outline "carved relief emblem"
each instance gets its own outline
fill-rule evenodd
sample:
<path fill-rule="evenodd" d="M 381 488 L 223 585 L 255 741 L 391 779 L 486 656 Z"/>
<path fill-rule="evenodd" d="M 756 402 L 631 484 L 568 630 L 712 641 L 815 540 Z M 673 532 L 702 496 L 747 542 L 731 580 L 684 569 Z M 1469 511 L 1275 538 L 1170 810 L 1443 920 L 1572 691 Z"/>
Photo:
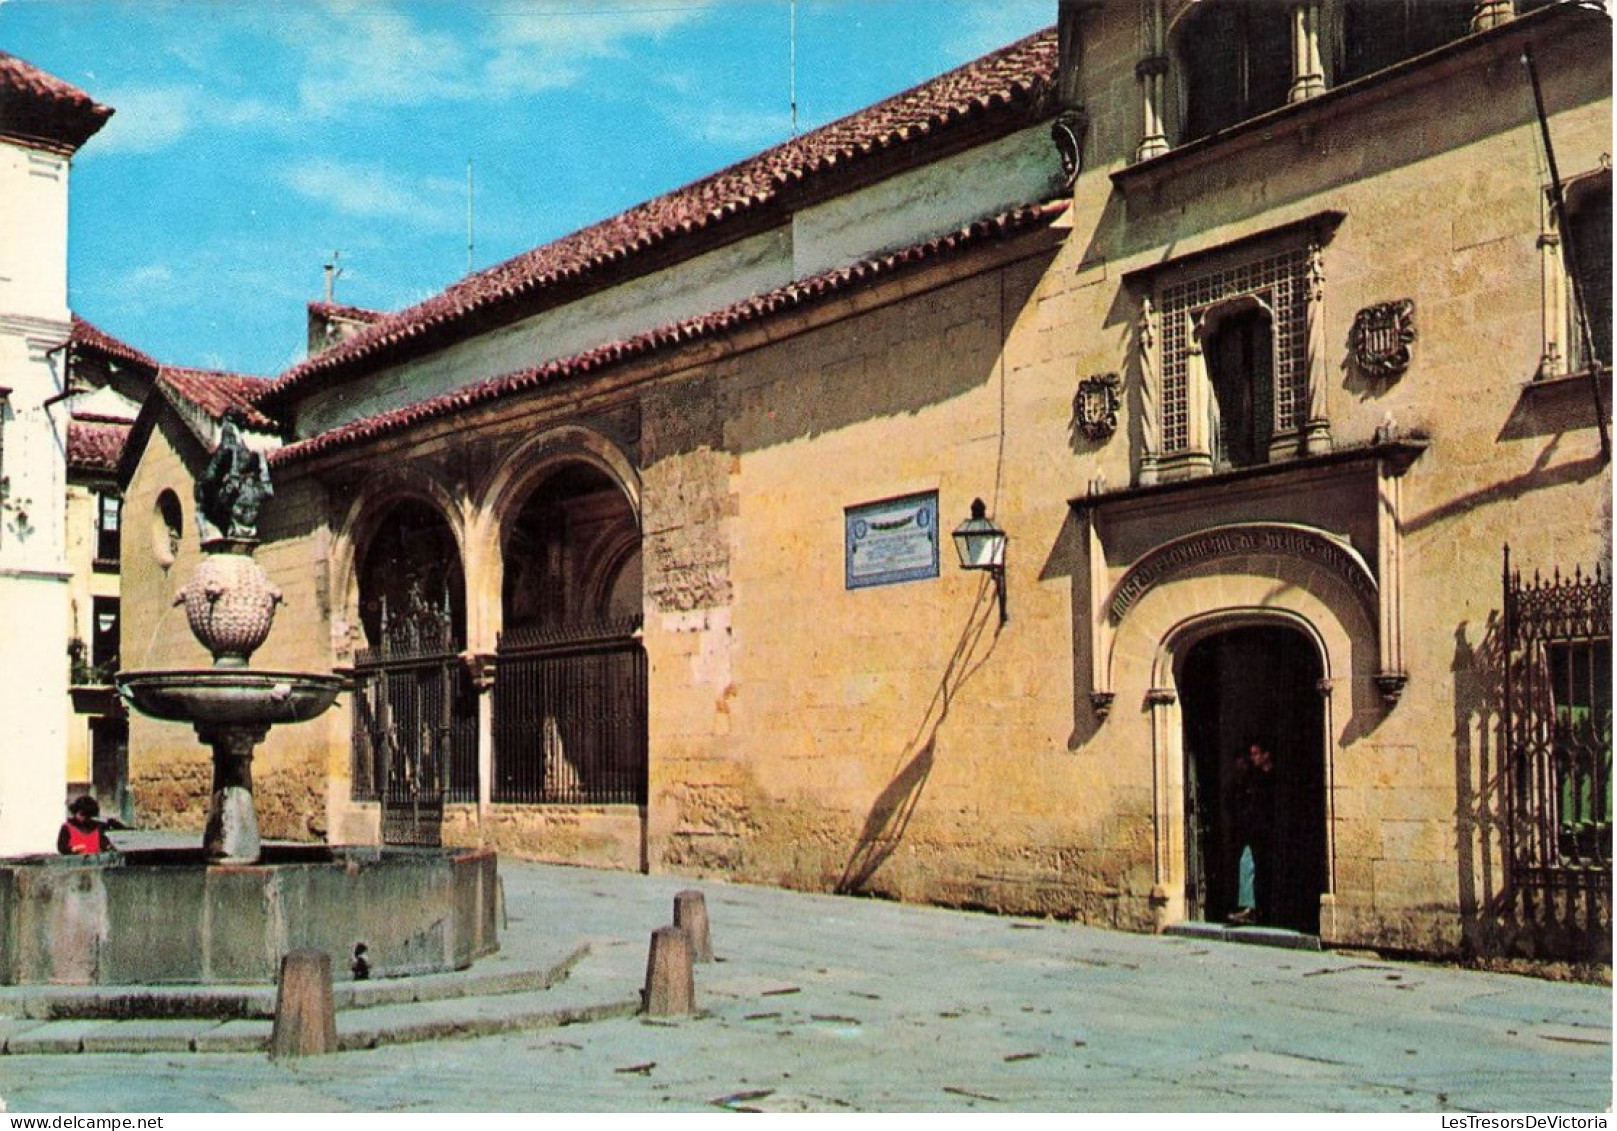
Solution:
<path fill-rule="evenodd" d="M 1109 439 L 1117 430 L 1121 380 L 1116 373 L 1107 373 L 1088 377 L 1080 381 L 1075 402 L 1075 412 L 1079 429 L 1088 440 L 1099 442 Z"/>
<path fill-rule="evenodd" d="M 1362 309 L 1356 315 L 1350 336 L 1350 347 L 1356 364 L 1365 375 L 1391 380 L 1401 376 L 1409 366 L 1416 335 L 1413 300 L 1408 298 L 1376 304 Z"/>

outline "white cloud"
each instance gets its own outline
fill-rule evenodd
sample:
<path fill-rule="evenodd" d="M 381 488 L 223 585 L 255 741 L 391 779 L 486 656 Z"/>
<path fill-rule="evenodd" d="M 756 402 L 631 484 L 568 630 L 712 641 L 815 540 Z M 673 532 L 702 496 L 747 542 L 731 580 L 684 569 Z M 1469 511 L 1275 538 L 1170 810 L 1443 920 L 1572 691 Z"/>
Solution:
<path fill-rule="evenodd" d="M 727 148 L 762 149 L 788 140 L 791 130 L 791 116 L 788 110 L 768 110 L 714 103 L 701 104 L 687 98 L 668 110 L 665 116 L 674 130 L 684 136 Z"/>
<path fill-rule="evenodd" d="M 376 166 L 355 165 L 321 157 L 281 170 L 280 179 L 295 192 L 345 215 L 375 220 L 408 220 L 415 229 L 441 229 L 455 225 L 463 207 L 464 184 L 450 177 L 407 177 Z"/>
<path fill-rule="evenodd" d="M 196 130 L 271 128 L 289 124 L 288 115 L 258 99 L 231 100 L 202 89 L 185 86 L 118 88 L 97 94 L 116 111 L 86 152 L 92 156 L 111 154 L 147 154 L 162 151 Z"/>
<path fill-rule="evenodd" d="M 134 89 L 106 92 L 100 96 L 105 103 L 114 107 L 115 113 L 99 133 L 88 153 L 96 155 L 115 153 L 152 153 L 167 148 L 195 127 L 194 92 L 181 88 Z"/>
<path fill-rule="evenodd" d="M 302 111 L 324 115 L 346 115 L 367 107 L 383 108 L 482 98 L 498 98 L 578 84 L 592 62 L 628 55 L 631 42 L 652 40 L 704 16 L 701 6 L 681 6 L 666 0 L 524 0 L 518 4 L 478 0 L 452 8 L 361 0 L 329 0 L 320 5 L 277 7 L 267 29 L 299 54 L 298 99 Z M 453 34 L 434 26 L 434 18 L 447 15 L 459 26 L 473 29 L 472 34 Z"/>
<path fill-rule="evenodd" d="M 405 11 L 374 3 L 333 3 L 320 10 L 294 10 L 277 21 L 278 30 L 288 43 L 303 50 L 304 71 L 297 82 L 300 104 L 307 111 L 324 114 L 347 114 L 359 107 L 417 105 L 440 99 L 462 99 L 477 95 L 467 48 L 454 36 L 421 26 Z"/>
<path fill-rule="evenodd" d="M 483 72 L 491 92 L 508 95 L 571 85 L 580 81 L 591 62 L 628 56 L 633 42 L 654 40 L 704 17 L 701 7 L 670 5 L 667 0 L 576 0 L 571 4 L 547 3 L 495 8 L 487 42 L 494 51 Z"/>

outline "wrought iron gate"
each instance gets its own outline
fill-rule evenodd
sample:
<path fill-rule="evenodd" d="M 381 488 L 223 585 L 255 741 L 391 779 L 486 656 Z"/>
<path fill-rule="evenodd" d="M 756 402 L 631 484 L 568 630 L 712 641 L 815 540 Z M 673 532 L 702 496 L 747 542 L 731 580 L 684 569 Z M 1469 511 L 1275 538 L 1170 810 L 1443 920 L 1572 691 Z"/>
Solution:
<path fill-rule="evenodd" d="M 636 619 L 541 632 L 501 635 L 494 684 L 493 801 L 519 803 L 644 804 L 647 790 L 646 660 Z"/>
<path fill-rule="evenodd" d="M 1530 887 L 1553 887 L 1595 881 L 1610 884 L 1611 862 L 1612 671 L 1611 666 L 1611 581 L 1598 567 L 1593 574 L 1526 580 L 1511 570 L 1508 546 L 1505 551 L 1503 638 L 1503 733 L 1507 759 L 1511 854 L 1517 880 Z"/>
<path fill-rule="evenodd" d="M 356 659 L 352 761 L 353 796 L 357 800 L 381 801 L 383 841 L 390 844 L 439 845 L 445 802 L 477 801 L 477 712 L 475 687 L 458 653 L 450 650 L 448 623 L 423 625 L 419 617 L 384 626 L 382 647 L 363 650 Z"/>

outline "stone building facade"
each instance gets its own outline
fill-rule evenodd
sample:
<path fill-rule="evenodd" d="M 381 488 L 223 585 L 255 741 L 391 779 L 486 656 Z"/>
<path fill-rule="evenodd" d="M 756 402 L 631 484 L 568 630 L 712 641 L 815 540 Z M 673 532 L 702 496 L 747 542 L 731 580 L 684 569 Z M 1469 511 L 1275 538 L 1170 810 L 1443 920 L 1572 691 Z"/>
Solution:
<path fill-rule="evenodd" d="M 267 667 L 352 670 L 344 709 L 270 738 L 259 772 L 270 834 L 483 843 L 526 856 L 1064 916 L 1141 931 L 1236 911 L 1243 843 L 1261 837 L 1259 915 L 1333 943 L 1438 952 L 1523 950 L 1609 957 L 1609 164 L 1609 20 L 1581 5 L 1134 0 L 1053 5 L 1058 27 L 364 325 L 246 398 L 278 437 L 260 555 L 289 604 L 260 659 Z M 127 537 L 141 544 L 174 499 L 186 514 L 202 448 L 171 400 L 149 405 L 124 466 Z M 198 820 L 203 755 L 179 729 L 135 720 L 131 772 L 143 817 Z M 197 649 L 165 611 L 179 570 L 126 555 L 127 620 L 160 667 L 195 664 Z M 1002 574 L 958 569 L 948 537 L 977 500 L 1008 539 Z M 1238 755 L 1257 744 L 1274 753 L 1261 835 L 1248 827 Z"/>
<path fill-rule="evenodd" d="M 71 571 L 67 535 L 69 388 L 66 355 L 74 329 L 67 303 L 68 189 L 73 156 L 104 124 L 113 112 L 74 86 L 0 51 L 0 260 L 0 625 L 0 683 L 4 686 L 7 744 L 0 756 L 0 856 L 51 849 L 67 786 L 67 716 L 69 665 L 59 649 L 69 637 Z M 50 662 L 41 662 L 40 640 L 51 641 Z"/>

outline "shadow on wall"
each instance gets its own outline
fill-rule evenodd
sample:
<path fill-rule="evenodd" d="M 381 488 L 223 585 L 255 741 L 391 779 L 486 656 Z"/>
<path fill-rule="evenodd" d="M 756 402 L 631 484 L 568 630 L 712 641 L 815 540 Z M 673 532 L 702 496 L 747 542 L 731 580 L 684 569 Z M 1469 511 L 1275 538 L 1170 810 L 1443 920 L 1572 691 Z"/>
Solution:
<path fill-rule="evenodd" d="M 985 577 L 962 633 L 916 731 L 902 751 L 897 772 L 875 800 L 865 820 L 857 845 L 834 890 L 839 894 L 860 894 L 899 846 L 915 813 L 934 764 L 938 731 L 948 716 L 955 695 L 989 658 L 998 639 L 997 604 L 991 582 Z M 976 654 L 991 621 L 996 628 L 981 656 Z"/>
<path fill-rule="evenodd" d="M 1472 644 L 1470 623 L 1462 622 L 1456 627 L 1453 672 L 1458 889 L 1463 948 L 1466 954 L 1519 956 L 1609 963 L 1611 955 L 1610 896 L 1599 877 L 1584 885 L 1571 883 L 1558 889 L 1531 889 L 1511 884 L 1510 867 L 1508 752 L 1502 730 L 1505 652 L 1500 614 L 1491 611 L 1477 641 Z"/>

